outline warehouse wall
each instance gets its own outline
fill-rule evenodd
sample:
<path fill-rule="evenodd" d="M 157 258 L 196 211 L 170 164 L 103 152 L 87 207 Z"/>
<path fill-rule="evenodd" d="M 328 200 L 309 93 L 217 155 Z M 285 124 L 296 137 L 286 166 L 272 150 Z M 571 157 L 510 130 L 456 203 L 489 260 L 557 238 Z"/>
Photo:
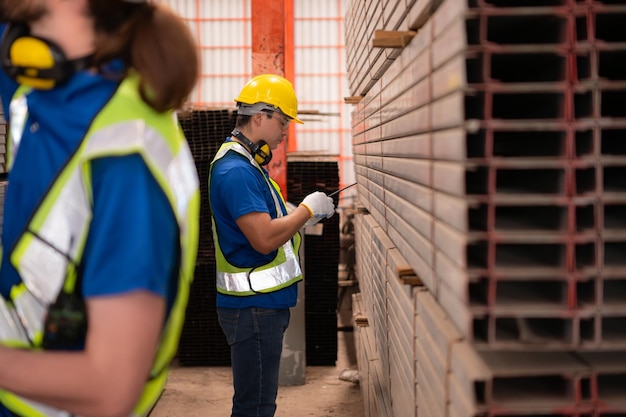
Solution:
<path fill-rule="evenodd" d="M 346 16 L 346 40 L 350 95 L 359 99 L 352 114 L 353 147 L 358 188 L 359 213 L 356 217 L 357 265 L 361 293 L 354 297 L 361 383 L 368 416 L 422 417 L 543 416 L 591 417 L 626 416 L 626 287 L 625 234 L 626 98 L 626 2 L 617 0 L 377 0 L 353 2 Z"/>

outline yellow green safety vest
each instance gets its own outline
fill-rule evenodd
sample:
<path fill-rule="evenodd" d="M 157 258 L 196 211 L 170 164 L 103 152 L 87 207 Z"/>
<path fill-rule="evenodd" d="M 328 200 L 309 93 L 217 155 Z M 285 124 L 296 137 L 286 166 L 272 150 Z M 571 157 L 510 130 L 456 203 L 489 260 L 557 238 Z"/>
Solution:
<path fill-rule="evenodd" d="M 138 76 L 132 75 L 122 82 L 115 94 L 97 116 L 75 154 L 65 166 L 36 211 L 25 233 L 19 238 L 15 248 L 9 255 L 23 282 L 11 290 L 10 301 L 0 297 L 0 344 L 36 350 L 41 349 L 45 313 L 62 289 L 69 293 L 73 293 L 77 272 L 73 265 L 80 265 L 92 216 L 92 197 L 90 161 L 101 157 L 140 154 L 167 197 L 175 214 L 180 232 L 181 261 L 177 295 L 162 332 L 159 347 L 149 378 L 132 416 L 146 416 L 157 401 L 166 383 L 169 364 L 175 355 L 183 325 L 190 287 L 193 278 L 198 245 L 200 197 L 196 168 L 190 151 L 174 112 L 158 113 L 145 104 L 138 93 Z M 53 417 L 70 416 L 68 412 L 50 407 L 0 390 L 0 403 L 17 415 L 27 417 Z M 28 90 L 19 89 L 11 105 L 11 125 L 9 153 L 9 167 L 12 162 L 22 131 L 27 115 L 25 96 Z"/>
<path fill-rule="evenodd" d="M 216 281 L 217 291 L 223 294 L 242 296 L 273 292 L 291 285 L 302 280 L 302 273 L 299 262 L 298 255 L 301 241 L 301 237 L 299 233 L 279 248 L 275 257 L 272 261 L 264 265 L 246 268 L 240 268 L 229 263 L 221 249 L 215 221 L 212 216 L 213 233 L 216 257 Z M 246 157 L 254 167 L 260 170 L 268 186 L 273 197 L 278 217 L 283 217 L 281 202 L 285 204 L 278 184 L 266 175 L 260 166 L 243 146 L 237 142 L 232 141 L 223 143 L 213 159 L 211 166 L 229 151 L 234 151 Z"/>

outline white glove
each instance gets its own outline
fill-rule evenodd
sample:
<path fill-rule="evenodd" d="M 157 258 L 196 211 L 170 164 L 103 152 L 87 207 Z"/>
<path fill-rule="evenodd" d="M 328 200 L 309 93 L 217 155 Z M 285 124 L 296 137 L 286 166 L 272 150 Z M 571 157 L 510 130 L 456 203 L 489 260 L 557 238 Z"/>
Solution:
<path fill-rule="evenodd" d="M 306 196 L 300 204 L 308 209 L 311 217 L 305 224 L 305 226 L 312 226 L 324 218 L 330 218 L 335 212 L 335 206 L 333 202 L 333 199 L 322 192 L 316 191 Z"/>

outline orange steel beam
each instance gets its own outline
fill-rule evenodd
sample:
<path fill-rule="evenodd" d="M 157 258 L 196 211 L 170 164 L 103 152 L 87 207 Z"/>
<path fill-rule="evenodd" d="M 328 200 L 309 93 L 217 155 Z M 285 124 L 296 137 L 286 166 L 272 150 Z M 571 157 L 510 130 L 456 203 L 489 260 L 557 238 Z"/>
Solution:
<path fill-rule="evenodd" d="M 284 76 L 293 82 L 293 0 L 251 0 L 252 63 L 253 76 L 265 73 L 272 73 Z M 283 194 L 287 200 L 287 171 L 286 144 L 282 143 L 273 153 L 273 157 L 269 167 L 270 172 L 282 190 Z M 290 127 L 290 136 L 293 136 L 293 127 Z M 286 45 L 288 37 L 290 46 Z"/>
<path fill-rule="evenodd" d="M 285 0 L 285 40 L 284 44 L 285 58 L 285 77 L 293 82 L 295 87 L 295 55 L 294 32 L 294 24 L 295 20 L 294 13 L 294 0 Z M 297 150 L 297 145 L 295 133 L 295 126 L 292 124 L 289 129 L 288 152 L 293 152 Z"/>

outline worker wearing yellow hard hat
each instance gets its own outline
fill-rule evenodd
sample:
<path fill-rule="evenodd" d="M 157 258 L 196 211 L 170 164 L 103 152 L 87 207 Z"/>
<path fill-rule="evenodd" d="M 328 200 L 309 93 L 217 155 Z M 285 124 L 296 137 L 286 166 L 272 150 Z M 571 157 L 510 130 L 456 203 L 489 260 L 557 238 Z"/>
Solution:
<path fill-rule="evenodd" d="M 321 192 L 310 193 L 294 210 L 288 212 L 280 190 L 265 168 L 271 158 L 271 151 L 286 139 L 290 122 L 303 123 L 298 117 L 298 101 L 291 82 L 276 74 L 262 74 L 252 79 L 244 86 L 236 99 L 237 113 L 236 125 L 230 137 L 223 143 L 212 162 L 209 179 L 209 195 L 212 217 L 217 269 L 217 310 L 219 322 L 230 346 L 234 389 L 232 417 L 254 416 L 271 417 L 275 414 L 279 369 L 283 336 L 290 320 L 290 308 L 296 305 L 298 294 L 297 282 L 303 280 L 298 255 L 301 240 L 298 231 L 305 225 L 312 225 L 334 214 L 335 207 L 332 198 Z"/>

